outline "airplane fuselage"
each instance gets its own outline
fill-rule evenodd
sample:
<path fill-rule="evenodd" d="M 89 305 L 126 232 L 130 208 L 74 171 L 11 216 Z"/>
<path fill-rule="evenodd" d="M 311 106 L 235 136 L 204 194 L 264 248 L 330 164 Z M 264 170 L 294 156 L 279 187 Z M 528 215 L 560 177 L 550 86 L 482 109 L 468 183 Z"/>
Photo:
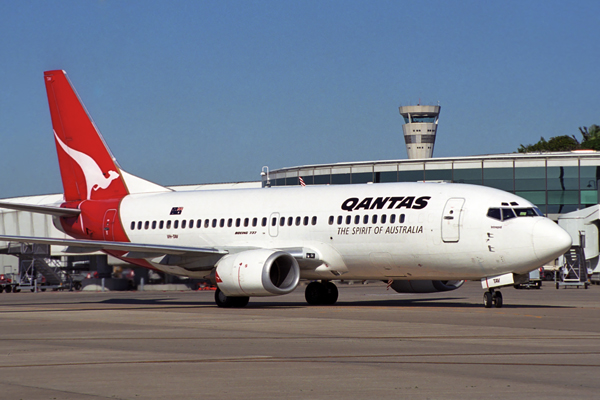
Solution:
<path fill-rule="evenodd" d="M 546 263 L 556 257 L 553 252 L 534 245 L 533 233 L 557 226 L 551 221 L 538 215 L 511 218 L 503 221 L 487 216 L 490 208 L 533 210 L 535 206 L 523 198 L 496 189 L 471 185 L 434 183 L 384 183 L 378 184 L 273 188 L 137 194 L 125 196 L 118 206 L 110 204 L 104 212 L 94 211 L 94 215 L 105 215 L 102 237 L 98 237 L 99 227 L 87 230 L 95 234 L 80 236 L 87 228 L 76 222 L 77 232 L 69 231 L 70 226 L 65 226 L 67 233 L 84 238 L 217 249 L 227 253 L 259 248 L 280 249 L 293 253 L 299 262 L 302 279 L 475 279 L 508 273 L 523 274 Z M 177 263 L 145 258 L 155 268 L 173 274 L 195 277 L 206 277 L 214 265 L 200 262 Z M 83 208 L 82 221 L 87 221 Z"/>

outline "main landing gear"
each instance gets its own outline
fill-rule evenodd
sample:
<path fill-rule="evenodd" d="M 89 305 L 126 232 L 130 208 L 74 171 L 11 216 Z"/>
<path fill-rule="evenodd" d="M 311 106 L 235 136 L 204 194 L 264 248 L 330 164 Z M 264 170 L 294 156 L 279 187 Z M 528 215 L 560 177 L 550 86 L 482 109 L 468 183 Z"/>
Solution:
<path fill-rule="evenodd" d="M 493 306 L 497 308 L 501 308 L 503 304 L 503 300 L 502 295 L 500 291 L 494 291 L 494 289 L 489 289 L 489 291 L 485 292 L 483 296 L 483 303 L 485 308 L 490 308 Z"/>
<path fill-rule="evenodd" d="M 238 297 L 226 296 L 221 290 L 217 288 L 215 292 L 215 301 L 218 306 L 224 308 L 242 308 L 246 306 L 249 301 L 249 297 Z"/>
<path fill-rule="evenodd" d="M 316 281 L 308 284 L 305 290 L 305 298 L 309 305 L 331 305 L 335 304 L 338 298 L 338 290 L 335 284 L 331 282 L 327 281 L 316 282 Z"/>

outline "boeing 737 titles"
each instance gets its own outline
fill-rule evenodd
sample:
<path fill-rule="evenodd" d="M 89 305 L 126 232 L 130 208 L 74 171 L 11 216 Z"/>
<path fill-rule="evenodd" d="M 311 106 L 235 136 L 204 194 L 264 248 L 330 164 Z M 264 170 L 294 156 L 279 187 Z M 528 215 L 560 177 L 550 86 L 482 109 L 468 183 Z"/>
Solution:
<path fill-rule="evenodd" d="M 126 173 L 119 167 L 63 70 L 45 71 L 44 76 L 64 191 L 64 202 L 59 206 L 35 206 L 1 202 L 0 207 L 53 215 L 54 225 L 74 239 L 59 239 L 0 235 L 0 240 L 97 249 L 136 265 L 176 275 L 197 278 L 210 277 L 217 286 L 215 301 L 219 307 L 244 307 L 251 297 L 286 295 L 296 288 L 300 279 L 311 280 L 304 294 L 309 304 L 334 304 L 338 297 L 335 280 L 380 280 L 389 282 L 396 292 L 425 293 L 458 289 L 465 280 L 481 280 L 484 290 L 484 306 L 502 307 L 503 299 L 498 288 L 518 283 L 531 271 L 555 259 L 571 246 L 571 237 L 524 198 L 496 189 L 473 185 L 438 183 L 389 183 L 200 191 L 174 191 Z"/>

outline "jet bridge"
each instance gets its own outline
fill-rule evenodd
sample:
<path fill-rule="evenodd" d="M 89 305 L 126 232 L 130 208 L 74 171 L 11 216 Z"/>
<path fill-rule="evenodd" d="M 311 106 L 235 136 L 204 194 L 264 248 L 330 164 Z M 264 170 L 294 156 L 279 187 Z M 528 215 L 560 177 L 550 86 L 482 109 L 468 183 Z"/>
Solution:
<path fill-rule="evenodd" d="M 600 267 L 599 263 L 600 247 L 600 237 L 599 233 L 600 221 L 600 205 L 595 205 L 584 209 L 561 215 L 558 219 L 558 224 L 570 234 L 573 242 L 572 247 L 560 260 L 560 265 L 564 265 L 564 283 L 579 281 L 580 283 L 587 282 L 588 274 L 591 278 L 592 283 L 600 284 Z"/>

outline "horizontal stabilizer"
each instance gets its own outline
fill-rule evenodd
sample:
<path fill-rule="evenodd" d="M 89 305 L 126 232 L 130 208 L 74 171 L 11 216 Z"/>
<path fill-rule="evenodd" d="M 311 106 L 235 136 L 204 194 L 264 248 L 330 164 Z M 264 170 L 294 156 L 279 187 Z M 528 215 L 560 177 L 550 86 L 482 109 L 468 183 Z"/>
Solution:
<path fill-rule="evenodd" d="M 8 202 L 4 202 L 0 201 L 0 208 L 10 209 L 19 211 L 23 211 L 35 213 L 51 215 L 61 217 L 74 217 L 78 216 L 82 212 L 78 209 L 65 208 L 53 206 L 44 206 L 40 205 L 24 204 Z"/>

